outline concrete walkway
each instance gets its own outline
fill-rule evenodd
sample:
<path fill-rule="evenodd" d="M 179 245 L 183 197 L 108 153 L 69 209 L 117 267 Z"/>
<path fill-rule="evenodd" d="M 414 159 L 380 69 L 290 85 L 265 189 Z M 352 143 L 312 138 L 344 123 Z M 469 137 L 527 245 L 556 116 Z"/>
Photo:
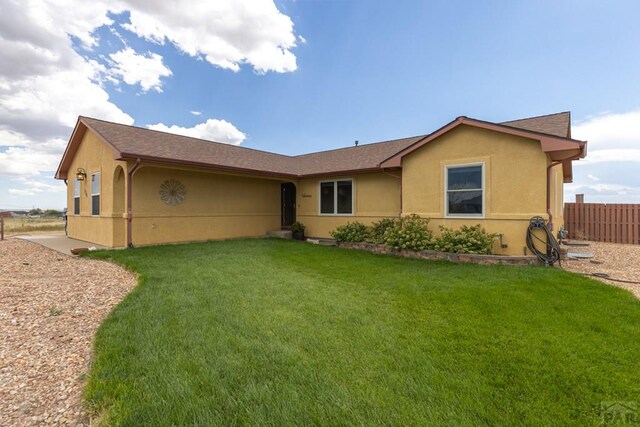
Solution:
<path fill-rule="evenodd" d="M 35 235 L 16 235 L 15 238 L 21 239 L 33 242 L 65 254 L 67 255 L 71 255 L 71 249 L 76 248 L 84 248 L 109 249 L 106 247 L 92 243 L 70 238 L 61 234 L 52 235 L 54 234 L 37 234 Z"/>

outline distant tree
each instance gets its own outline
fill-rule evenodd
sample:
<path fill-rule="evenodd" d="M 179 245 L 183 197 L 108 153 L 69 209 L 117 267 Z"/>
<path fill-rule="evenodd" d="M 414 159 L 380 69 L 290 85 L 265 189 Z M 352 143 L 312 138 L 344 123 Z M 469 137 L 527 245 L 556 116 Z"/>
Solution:
<path fill-rule="evenodd" d="M 28 215 L 31 216 L 36 216 L 44 214 L 42 210 L 38 208 L 34 208 L 34 209 L 29 210 Z"/>
<path fill-rule="evenodd" d="M 62 212 L 58 210 L 52 209 L 48 209 L 44 211 L 44 215 L 48 217 L 58 217 L 62 215 Z"/>

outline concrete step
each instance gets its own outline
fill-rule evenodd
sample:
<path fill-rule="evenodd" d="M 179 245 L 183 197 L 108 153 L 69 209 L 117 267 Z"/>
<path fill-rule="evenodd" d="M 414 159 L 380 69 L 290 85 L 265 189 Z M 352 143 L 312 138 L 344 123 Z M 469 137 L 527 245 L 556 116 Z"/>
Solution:
<path fill-rule="evenodd" d="M 334 239 L 320 238 L 307 238 L 306 240 L 311 243 L 326 246 L 336 246 L 336 242 Z"/>
<path fill-rule="evenodd" d="M 292 232 L 289 230 L 273 230 L 267 232 L 267 236 L 270 237 L 288 239 L 292 239 Z"/>

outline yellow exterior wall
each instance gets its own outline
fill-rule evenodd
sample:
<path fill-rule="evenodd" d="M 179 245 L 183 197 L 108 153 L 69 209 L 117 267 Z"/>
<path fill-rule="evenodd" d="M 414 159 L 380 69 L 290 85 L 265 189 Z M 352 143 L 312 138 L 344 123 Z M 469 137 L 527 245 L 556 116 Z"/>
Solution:
<path fill-rule="evenodd" d="M 118 167 L 126 169 L 126 163 L 114 160 L 111 149 L 91 132 L 87 130 L 70 166 L 67 187 L 68 222 L 67 229 L 69 237 L 110 247 L 118 247 L 125 246 L 126 242 L 125 237 L 126 225 L 121 209 L 114 212 L 113 191 L 113 183 L 114 173 Z M 91 216 L 91 173 L 100 172 L 100 216 Z M 78 168 L 83 168 L 87 174 L 86 180 L 80 182 L 81 187 L 80 196 L 80 215 L 73 215 L 75 174 Z"/>
<path fill-rule="evenodd" d="M 553 216 L 554 230 L 554 236 L 558 230 L 564 226 L 564 202 L 563 169 L 561 164 L 553 167 L 550 172 L 550 208 Z M 550 159 L 548 163 L 552 163 Z"/>
<path fill-rule="evenodd" d="M 439 224 L 456 229 L 463 225 L 481 224 L 489 233 L 503 233 L 503 242 L 509 246 L 505 249 L 501 248 L 497 240 L 493 252 L 500 254 L 521 255 L 525 252 L 526 232 L 530 218 L 536 215 L 546 217 L 546 168 L 548 160 L 538 141 L 463 125 L 432 141 L 404 158 L 402 180 L 403 215 L 414 214 L 431 218 L 430 227 L 437 235 Z M 484 218 L 449 218 L 445 216 L 445 166 L 467 163 L 484 163 L 484 199 L 485 207 Z"/>
<path fill-rule="evenodd" d="M 237 237 L 264 236 L 270 230 L 280 229 L 280 181 L 276 180 L 202 171 L 185 168 L 150 166 L 142 166 L 133 176 L 133 220 L 132 237 L 134 245 L 149 245 L 163 243 L 197 241 Z M 186 188 L 186 196 L 184 202 L 175 206 L 168 205 L 161 200 L 159 190 L 162 183 L 170 179 L 179 180 Z"/>
<path fill-rule="evenodd" d="M 329 237 L 332 230 L 348 222 L 358 221 L 368 224 L 382 219 L 415 213 L 431 219 L 430 228 L 437 233 L 439 224 L 457 228 L 463 225 L 482 224 L 488 232 L 503 234 L 503 242 L 509 246 L 503 250 L 496 241 L 494 253 L 520 255 L 524 253 L 526 231 L 530 217 L 540 215 L 546 218 L 546 168 L 550 161 L 538 141 L 462 125 L 403 158 L 402 170 L 301 179 L 296 181 L 296 219 L 307 226 L 306 236 Z M 281 203 L 280 180 L 166 165 L 143 164 L 133 177 L 132 222 L 133 245 L 143 245 L 265 235 L 267 231 L 280 229 Z M 125 247 L 127 242 L 125 216 L 128 173 L 134 162 L 115 161 L 110 147 L 87 130 L 69 169 L 68 194 L 68 233 L 70 237 L 111 247 Z M 484 191 L 485 205 L 485 218 L 446 218 L 445 213 L 445 166 L 467 163 L 483 163 L 485 175 Z M 319 215 L 319 186 L 321 181 L 353 179 L 354 211 L 352 215 Z M 555 231 L 563 224 L 562 211 L 563 192 L 562 166 L 555 166 L 551 172 L 551 209 L 555 219 Z M 160 185 L 168 179 L 176 179 L 186 186 L 187 194 L 184 202 L 176 206 L 167 205 L 159 198 Z M 101 208 L 99 216 L 91 216 L 91 174 L 95 172 L 101 172 Z M 74 173 L 80 166 L 87 171 L 87 180 L 81 183 L 81 214 L 73 215 Z"/>
<path fill-rule="evenodd" d="M 389 174 L 380 172 L 373 173 L 316 178 L 304 178 L 299 180 L 297 187 L 297 220 L 306 225 L 305 235 L 309 236 L 329 238 L 332 230 L 341 225 L 351 222 L 357 221 L 367 224 L 389 217 L 399 217 L 401 208 L 400 197 L 401 171 L 396 171 Z M 319 215 L 319 187 L 321 181 L 336 180 L 353 178 L 353 187 L 354 209 L 353 215 Z"/>

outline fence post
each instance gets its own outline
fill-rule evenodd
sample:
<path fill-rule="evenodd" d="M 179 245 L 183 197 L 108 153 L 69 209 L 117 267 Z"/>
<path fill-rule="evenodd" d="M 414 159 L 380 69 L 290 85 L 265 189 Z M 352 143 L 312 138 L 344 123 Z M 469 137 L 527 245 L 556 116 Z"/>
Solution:
<path fill-rule="evenodd" d="M 584 194 L 576 194 L 575 197 L 575 203 L 584 203 Z"/>
<path fill-rule="evenodd" d="M 0 216 L 0 241 L 4 240 L 4 217 L 2 216 Z"/>

